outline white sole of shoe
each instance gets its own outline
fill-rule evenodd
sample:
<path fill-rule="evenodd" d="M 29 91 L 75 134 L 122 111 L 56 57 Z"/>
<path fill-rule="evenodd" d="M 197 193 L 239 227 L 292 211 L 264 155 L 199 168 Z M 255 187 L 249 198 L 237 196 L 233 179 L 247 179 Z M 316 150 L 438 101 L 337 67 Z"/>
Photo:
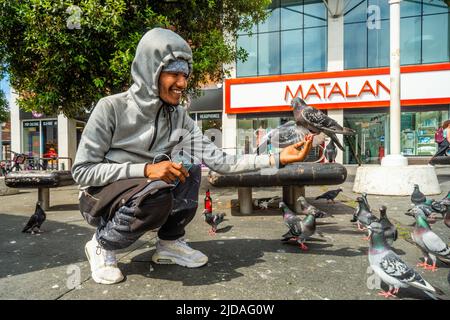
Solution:
<path fill-rule="evenodd" d="M 157 264 L 176 264 L 184 267 L 191 268 L 197 268 L 202 266 L 206 264 L 208 262 L 196 263 L 188 262 L 178 258 L 167 256 L 159 257 L 154 255 L 152 258 L 152 261 Z"/>
<path fill-rule="evenodd" d="M 111 281 L 100 278 L 96 275 L 92 269 L 91 261 L 90 256 L 86 247 L 85 245 L 85 253 L 87 257 L 90 266 L 91 272 L 91 276 L 92 278 L 96 283 L 109 285 L 114 284 L 115 284 L 122 281 L 125 278 L 123 277 L 116 281 Z"/>

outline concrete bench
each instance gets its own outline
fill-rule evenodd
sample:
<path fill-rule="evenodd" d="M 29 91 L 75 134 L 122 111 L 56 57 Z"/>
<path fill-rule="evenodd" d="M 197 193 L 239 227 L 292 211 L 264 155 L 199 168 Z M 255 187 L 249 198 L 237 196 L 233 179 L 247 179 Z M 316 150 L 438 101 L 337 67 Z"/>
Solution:
<path fill-rule="evenodd" d="M 437 157 L 433 157 L 430 161 L 431 164 L 448 165 L 450 165 L 450 156 L 439 156 Z"/>
<path fill-rule="evenodd" d="M 38 199 L 41 203 L 42 208 L 45 210 L 49 209 L 50 192 L 49 189 L 76 184 L 72 177 L 71 171 L 45 171 L 31 170 L 29 171 L 20 171 L 8 173 L 5 178 L 5 185 L 11 188 L 38 188 Z"/>
<path fill-rule="evenodd" d="M 222 175 L 211 170 L 208 175 L 208 180 L 211 185 L 215 187 L 238 187 L 238 198 L 241 214 L 249 214 L 253 212 L 252 187 L 264 187 L 283 186 L 283 201 L 294 210 L 299 213 L 301 209 L 295 200 L 300 196 L 305 194 L 304 187 L 308 185 L 337 185 L 341 184 L 346 180 L 347 174 L 347 170 L 343 165 L 335 163 L 300 163 L 296 164 L 292 164 L 280 169 L 265 169 L 247 173 Z"/>

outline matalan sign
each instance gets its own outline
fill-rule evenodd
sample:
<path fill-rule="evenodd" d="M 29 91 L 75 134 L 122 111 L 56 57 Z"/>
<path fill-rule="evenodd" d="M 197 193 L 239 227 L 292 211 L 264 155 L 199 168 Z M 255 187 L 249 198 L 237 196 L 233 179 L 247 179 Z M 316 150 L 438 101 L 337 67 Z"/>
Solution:
<path fill-rule="evenodd" d="M 322 100 L 331 99 L 335 95 L 340 96 L 343 98 L 351 98 L 360 97 L 366 94 L 372 95 L 376 97 L 380 96 L 380 90 L 384 90 L 387 94 L 391 94 L 389 88 L 380 80 L 379 79 L 372 81 L 366 80 L 360 88 L 358 87 L 350 88 L 349 82 L 347 81 L 339 83 L 340 82 L 323 82 L 313 83 L 305 87 L 301 84 L 293 90 L 288 84 L 286 87 L 284 97 L 285 100 L 291 99 L 298 96 L 305 100 L 309 98 L 316 97 Z"/>
<path fill-rule="evenodd" d="M 390 106 L 390 81 L 389 68 L 381 68 L 377 69 L 351 70 L 302 74 L 264 76 L 249 78 L 226 79 L 224 89 L 226 113 L 250 113 L 288 111 L 292 110 L 290 106 L 291 100 L 295 97 L 300 97 L 309 104 L 319 108 L 328 109 L 385 107 Z M 401 80 L 400 97 L 402 106 L 415 106 L 445 104 L 450 103 L 450 92 L 448 84 L 450 83 L 450 63 L 401 67 Z"/>

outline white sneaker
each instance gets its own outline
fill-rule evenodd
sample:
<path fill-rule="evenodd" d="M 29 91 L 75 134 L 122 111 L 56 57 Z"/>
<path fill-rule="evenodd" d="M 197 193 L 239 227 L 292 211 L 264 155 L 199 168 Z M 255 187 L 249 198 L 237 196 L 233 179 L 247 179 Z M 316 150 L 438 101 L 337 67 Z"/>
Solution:
<path fill-rule="evenodd" d="M 114 251 L 109 251 L 102 248 L 98 243 L 94 233 L 92 240 L 88 241 L 85 246 L 85 252 L 91 267 L 91 274 L 93 279 L 96 283 L 105 284 L 112 284 L 117 283 L 125 279 L 120 270 L 117 266 L 117 262 L 116 257 Z"/>
<path fill-rule="evenodd" d="M 208 262 L 208 257 L 201 252 L 193 249 L 185 242 L 183 238 L 172 241 L 164 240 L 158 240 L 156 247 L 156 251 L 152 257 L 152 262 L 159 264 L 177 264 L 186 267 L 193 268 L 200 267 L 204 265 Z"/>

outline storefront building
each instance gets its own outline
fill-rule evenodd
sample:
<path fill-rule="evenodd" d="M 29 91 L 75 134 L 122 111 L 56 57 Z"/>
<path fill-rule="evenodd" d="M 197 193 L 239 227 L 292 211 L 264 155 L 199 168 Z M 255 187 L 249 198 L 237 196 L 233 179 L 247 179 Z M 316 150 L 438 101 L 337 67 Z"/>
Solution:
<path fill-rule="evenodd" d="M 338 161 L 346 164 L 361 163 L 379 163 L 382 157 L 389 152 L 389 106 L 390 102 L 389 55 L 389 3 L 383 0 L 328 1 L 328 7 L 336 12 L 329 12 L 325 4 L 318 0 L 277 0 L 272 2 L 269 18 L 263 23 L 254 27 L 251 34 L 239 33 L 236 45 L 245 49 L 249 53 L 247 61 L 237 61 L 233 77 L 225 80 L 223 127 L 235 132 L 235 139 L 230 135 L 223 135 L 223 147 L 234 148 L 238 154 L 246 153 L 249 143 L 255 145 L 262 135 L 293 118 L 289 105 L 293 97 L 300 96 L 309 104 L 321 109 L 341 124 L 356 130 L 357 135 L 343 139 L 345 151 L 338 154 Z M 401 152 L 413 160 L 425 161 L 437 151 L 433 133 L 443 121 L 449 119 L 450 98 L 449 8 L 445 3 L 428 0 L 406 1 L 401 1 L 401 103 L 402 107 L 401 126 Z"/>
<path fill-rule="evenodd" d="M 23 153 L 30 157 L 37 158 L 45 158 L 58 157 L 62 159 L 58 162 L 60 169 L 69 170 L 75 158 L 76 150 L 80 141 L 82 132 L 84 128 L 86 121 L 83 120 L 69 119 L 62 115 L 57 116 L 53 115 L 47 115 L 34 112 L 27 112 L 20 110 L 16 102 L 17 95 L 12 91 L 11 96 L 11 141 L 10 152 Z"/>
<path fill-rule="evenodd" d="M 187 108 L 192 119 L 195 120 L 198 126 L 206 136 L 208 136 L 220 149 L 222 146 L 222 125 L 223 103 L 223 89 L 214 85 L 211 87 L 206 87 L 201 90 L 200 96 L 194 98 Z"/>

